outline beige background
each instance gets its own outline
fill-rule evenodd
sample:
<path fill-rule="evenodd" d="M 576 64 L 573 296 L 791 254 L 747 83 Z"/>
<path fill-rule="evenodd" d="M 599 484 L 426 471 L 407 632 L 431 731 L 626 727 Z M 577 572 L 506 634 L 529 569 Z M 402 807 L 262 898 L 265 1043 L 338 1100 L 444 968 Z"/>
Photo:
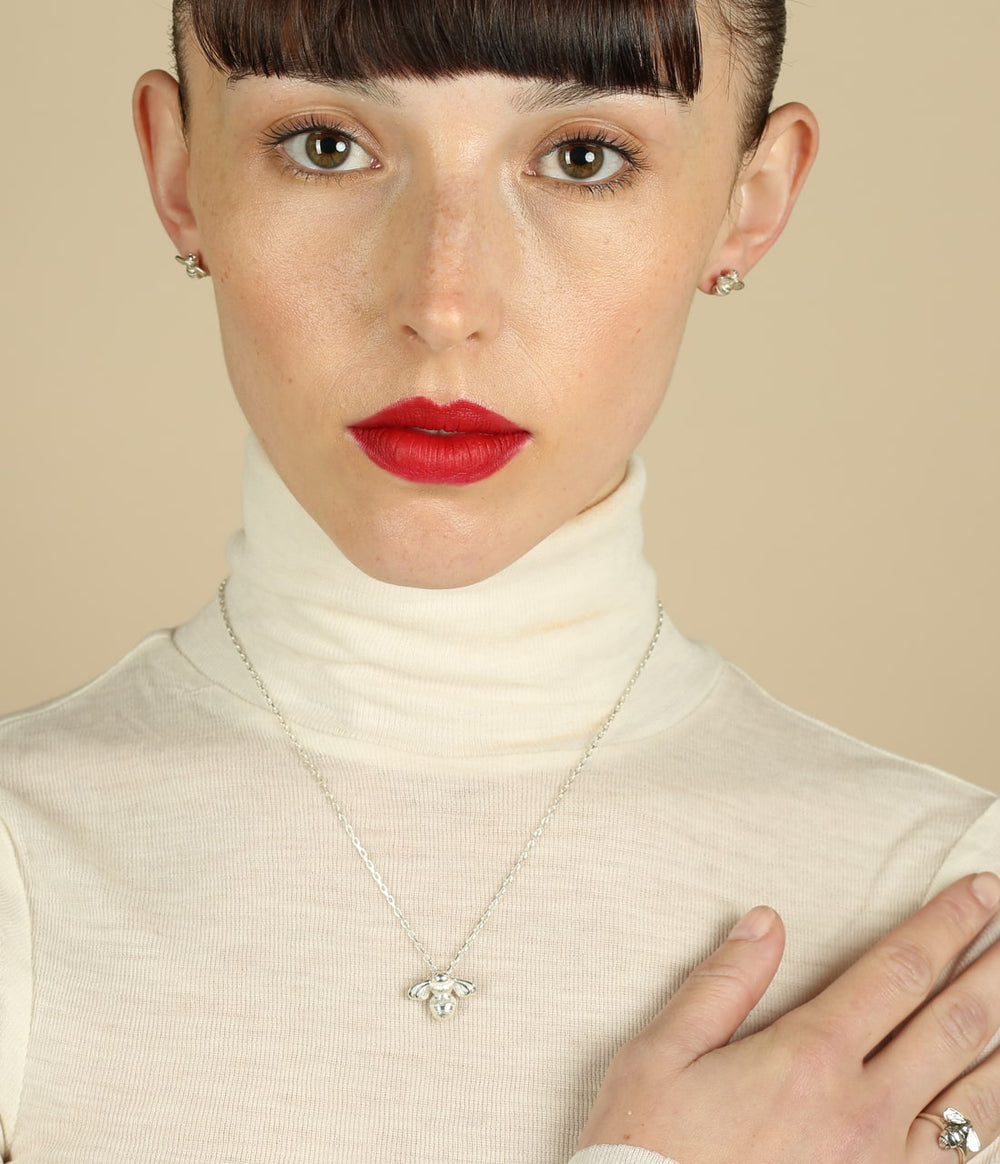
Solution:
<path fill-rule="evenodd" d="M 953 14 L 934 0 L 819 0 L 791 6 L 792 36 L 780 96 L 812 103 L 824 126 L 823 156 L 783 243 L 754 274 L 748 291 L 727 301 L 700 299 L 668 402 L 644 448 L 650 469 L 649 540 L 669 612 L 686 632 L 712 641 L 780 697 L 861 737 L 1000 790 L 1000 745 L 997 734 L 1000 560 L 995 519 L 1000 492 L 997 291 L 998 100 L 992 79 L 1000 27 L 995 0 L 970 0 Z M 131 131 L 128 100 L 135 75 L 166 60 L 167 0 L 33 0 L 7 11 L 3 104 L 3 422 L 0 434 L 0 711 L 25 706 L 77 685 L 105 668 L 149 629 L 182 621 L 209 598 L 224 569 L 225 536 L 237 523 L 243 424 L 230 397 L 215 337 L 210 286 L 185 279 L 149 205 Z"/>

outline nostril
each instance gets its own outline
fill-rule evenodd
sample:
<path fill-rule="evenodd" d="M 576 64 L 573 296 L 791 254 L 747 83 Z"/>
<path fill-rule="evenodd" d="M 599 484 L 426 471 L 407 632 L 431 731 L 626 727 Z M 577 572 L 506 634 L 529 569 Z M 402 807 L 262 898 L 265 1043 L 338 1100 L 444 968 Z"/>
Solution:
<path fill-rule="evenodd" d="M 403 324 L 402 333 L 405 339 L 422 343 L 435 352 L 444 352 L 472 343 L 480 342 L 483 334 L 480 330 L 473 331 L 459 338 L 455 338 L 454 334 L 449 334 L 445 331 L 429 328 L 422 330 Z"/>

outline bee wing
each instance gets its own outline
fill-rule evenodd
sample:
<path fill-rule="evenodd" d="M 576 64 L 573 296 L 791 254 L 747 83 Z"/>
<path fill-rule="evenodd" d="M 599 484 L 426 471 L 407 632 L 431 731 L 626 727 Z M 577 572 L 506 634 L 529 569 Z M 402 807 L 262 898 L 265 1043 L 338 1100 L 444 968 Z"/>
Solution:
<path fill-rule="evenodd" d="M 416 1000 L 425 1001 L 431 996 L 431 985 L 430 980 L 426 980 L 411 987 L 408 993 L 409 998 Z"/>
<path fill-rule="evenodd" d="M 454 981 L 453 992 L 460 997 L 464 997 L 474 992 L 476 988 L 472 983 L 464 980 L 456 979 Z"/>

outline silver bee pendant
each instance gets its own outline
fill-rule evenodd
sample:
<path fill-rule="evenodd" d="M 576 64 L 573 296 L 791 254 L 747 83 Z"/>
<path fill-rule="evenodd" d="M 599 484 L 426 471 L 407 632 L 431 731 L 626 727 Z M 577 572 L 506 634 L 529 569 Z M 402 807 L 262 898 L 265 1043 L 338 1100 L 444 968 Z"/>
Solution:
<path fill-rule="evenodd" d="M 431 1015 L 436 1019 L 446 1019 L 452 1017 L 455 1012 L 458 998 L 465 997 L 475 992 L 476 987 L 471 982 L 451 977 L 447 974 L 439 973 L 429 980 L 419 982 L 411 987 L 408 993 L 409 998 L 419 1001 L 427 1001 Z"/>

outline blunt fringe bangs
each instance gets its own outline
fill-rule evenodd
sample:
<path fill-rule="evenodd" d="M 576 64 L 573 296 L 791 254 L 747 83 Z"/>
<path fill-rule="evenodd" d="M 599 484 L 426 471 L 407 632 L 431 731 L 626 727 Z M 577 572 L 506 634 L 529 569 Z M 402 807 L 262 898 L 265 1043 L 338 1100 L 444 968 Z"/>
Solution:
<path fill-rule="evenodd" d="M 691 102 L 702 85 L 702 42 L 697 0 L 174 0 L 174 46 L 183 90 L 182 35 L 189 27 L 210 64 L 230 76 L 295 76 L 321 81 L 395 79 L 438 79 L 481 71 L 555 81 L 575 81 L 596 89 L 673 95 Z M 755 145 L 767 116 L 784 40 L 784 0 L 710 0 L 720 8 L 721 26 L 749 59 L 743 66 L 758 90 L 745 114 L 746 147 Z M 734 10 L 748 9 L 745 19 Z"/>
<path fill-rule="evenodd" d="M 575 80 L 596 88 L 616 88 L 654 93 L 673 92 L 690 101 L 701 86 L 700 38 L 694 0 L 527 0 L 332 0 L 186 0 L 195 36 L 209 61 L 227 74 L 292 75 L 333 81 L 375 78 L 435 79 L 482 71 L 557 81 Z"/>

